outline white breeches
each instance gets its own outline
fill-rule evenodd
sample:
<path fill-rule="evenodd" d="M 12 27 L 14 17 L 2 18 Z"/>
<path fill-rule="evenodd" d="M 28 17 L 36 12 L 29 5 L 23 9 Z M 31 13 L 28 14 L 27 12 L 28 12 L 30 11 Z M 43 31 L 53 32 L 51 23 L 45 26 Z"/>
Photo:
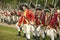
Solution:
<path fill-rule="evenodd" d="M 50 36 L 51 40 L 55 40 L 54 39 L 56 36 L 56 30 L 52 28 L 48 29 L 50 30 L 46 30 L 48 36 Z"/>
<path fill-rule="evenodd" d="M 26 33 L 26 24 L 22 24 L 21 26 L 22 26 L 23 33 Z"/>
<path fill-rule="evenodd" d="M 30 25 L 26 24 L 26 35 L 27 39 L 30 39 Z"/>
<path fill-rule="evenodd" d="M 16 18 L 16 16 L 14 15 L 11 17 L 13 18 L 13 22 L 15 22 Z"/>
<path fill-rule="evenodd" d="M 10 23 L 10 16 L 6 16 L 8 17 L 7 19 Z"/>
<path fill-rule="evenodd" d="M 19 32 L 20 30 L 20 26 L 19 28 L 18 23 L 17 21 L 16 26 L 18 30 Z"/>
<path fill-rule="evenodd" d="M 32 27 L 32 32 L 34 36 L 40 36 L 41 35 L 44 39 L 45 37 L 44 31 L 41 27 L 41 26 L 36 27 L 38 28 Z"/>

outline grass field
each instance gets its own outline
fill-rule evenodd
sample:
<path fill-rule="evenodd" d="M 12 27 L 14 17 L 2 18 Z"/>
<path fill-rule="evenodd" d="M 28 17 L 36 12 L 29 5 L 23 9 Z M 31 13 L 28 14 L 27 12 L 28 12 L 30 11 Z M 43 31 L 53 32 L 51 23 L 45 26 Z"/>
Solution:
<path fill-rule="evenodd" d="M 23 36 L 23 32 L 21 37 L 19 36 L 15 36 L 17 35 L 17 29 L 5 26 L 1 26 L 0 24 L 0 40 L 26 40 L 26 38 L 24 37 L 22 37 Z M 50 40 L 49 36 L 48 38 L 47 36 L 45 40 Z M 31 36 L 31 40 L 34 40 L 32 38 Z M 41 40 L 42 40 L 41 36 L 40 39 Z"/>
<path fill-rule="evenodd" d="M 16 29 L 4 26 L 0 26 L 0 40 L 25 40 L 27 39 L 22 37 L 16 36 L 17 34 L 17 30 Z"/>

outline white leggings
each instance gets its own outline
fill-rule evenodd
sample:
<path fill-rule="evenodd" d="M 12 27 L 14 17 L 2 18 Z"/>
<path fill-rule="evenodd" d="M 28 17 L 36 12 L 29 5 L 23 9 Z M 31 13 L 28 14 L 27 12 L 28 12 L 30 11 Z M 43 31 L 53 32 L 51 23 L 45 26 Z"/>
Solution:
<path fill-rule="evenodd" d="M 50 30 L 46 30 L 48 36 L 50 36 L 51 40 L 55 40 L 54 39 L 56 36 L 55 32 L 56 34 L 56 30 L 52 28 L 48 29 Z"/>
<path fill-rule="evenodd" d="M 42 38 L 45 38 L 44 30 L 42 29 L 41 28 L 40 24 L 37 28 L 33 27 L 32 28 L 32 34 L 35 36 L 40 36 L 41 34 Z"/>

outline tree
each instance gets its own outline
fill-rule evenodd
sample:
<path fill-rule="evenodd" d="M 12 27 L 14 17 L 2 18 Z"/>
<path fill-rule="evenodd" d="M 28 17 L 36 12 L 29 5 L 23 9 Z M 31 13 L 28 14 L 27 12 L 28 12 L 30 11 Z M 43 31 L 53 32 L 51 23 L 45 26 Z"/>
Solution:
<path fill-rule="evenodd" d="M 30 0 L 0 0 L 2 3 L 4 8 L 6 5 L 6 7 L 13 6 L 11 7 L 16 7 L 19 2 L 24 3 L 28 3 L 29 5 L 30 1 Z M 38 0 L 38 4 L 40 4 L 44 6 L 46 0 Z M 50 4 L 52 4 L 53 0 L 48 0 L 47 5 Z M 31 0 L 34 4 L 36 4 L 36 0 Z M 56 5 L 60 7 L 60 0 L 58 1 L 58 5 Z"/>

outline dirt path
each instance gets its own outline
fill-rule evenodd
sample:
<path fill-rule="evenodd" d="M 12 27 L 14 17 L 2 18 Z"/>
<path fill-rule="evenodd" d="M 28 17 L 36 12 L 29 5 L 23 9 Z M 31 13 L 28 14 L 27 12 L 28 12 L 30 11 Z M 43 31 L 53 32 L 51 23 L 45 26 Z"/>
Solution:
<path fill-rule="evenodd" d="M 9 27 L 16 28 L 15 24 L 8 25 L 7 23 L 1 23 L 0 21 L 0 25 L 8 26 Z M 60 29 L 58 29 L 59 34 L 60 36 Z"/>
<path fill-rule="evenodd" d="M 14 28 L 16 28 L 15 24 L 8 25 L 10 24 L 0 22 L 0 25 L 6 26 Z"/>

